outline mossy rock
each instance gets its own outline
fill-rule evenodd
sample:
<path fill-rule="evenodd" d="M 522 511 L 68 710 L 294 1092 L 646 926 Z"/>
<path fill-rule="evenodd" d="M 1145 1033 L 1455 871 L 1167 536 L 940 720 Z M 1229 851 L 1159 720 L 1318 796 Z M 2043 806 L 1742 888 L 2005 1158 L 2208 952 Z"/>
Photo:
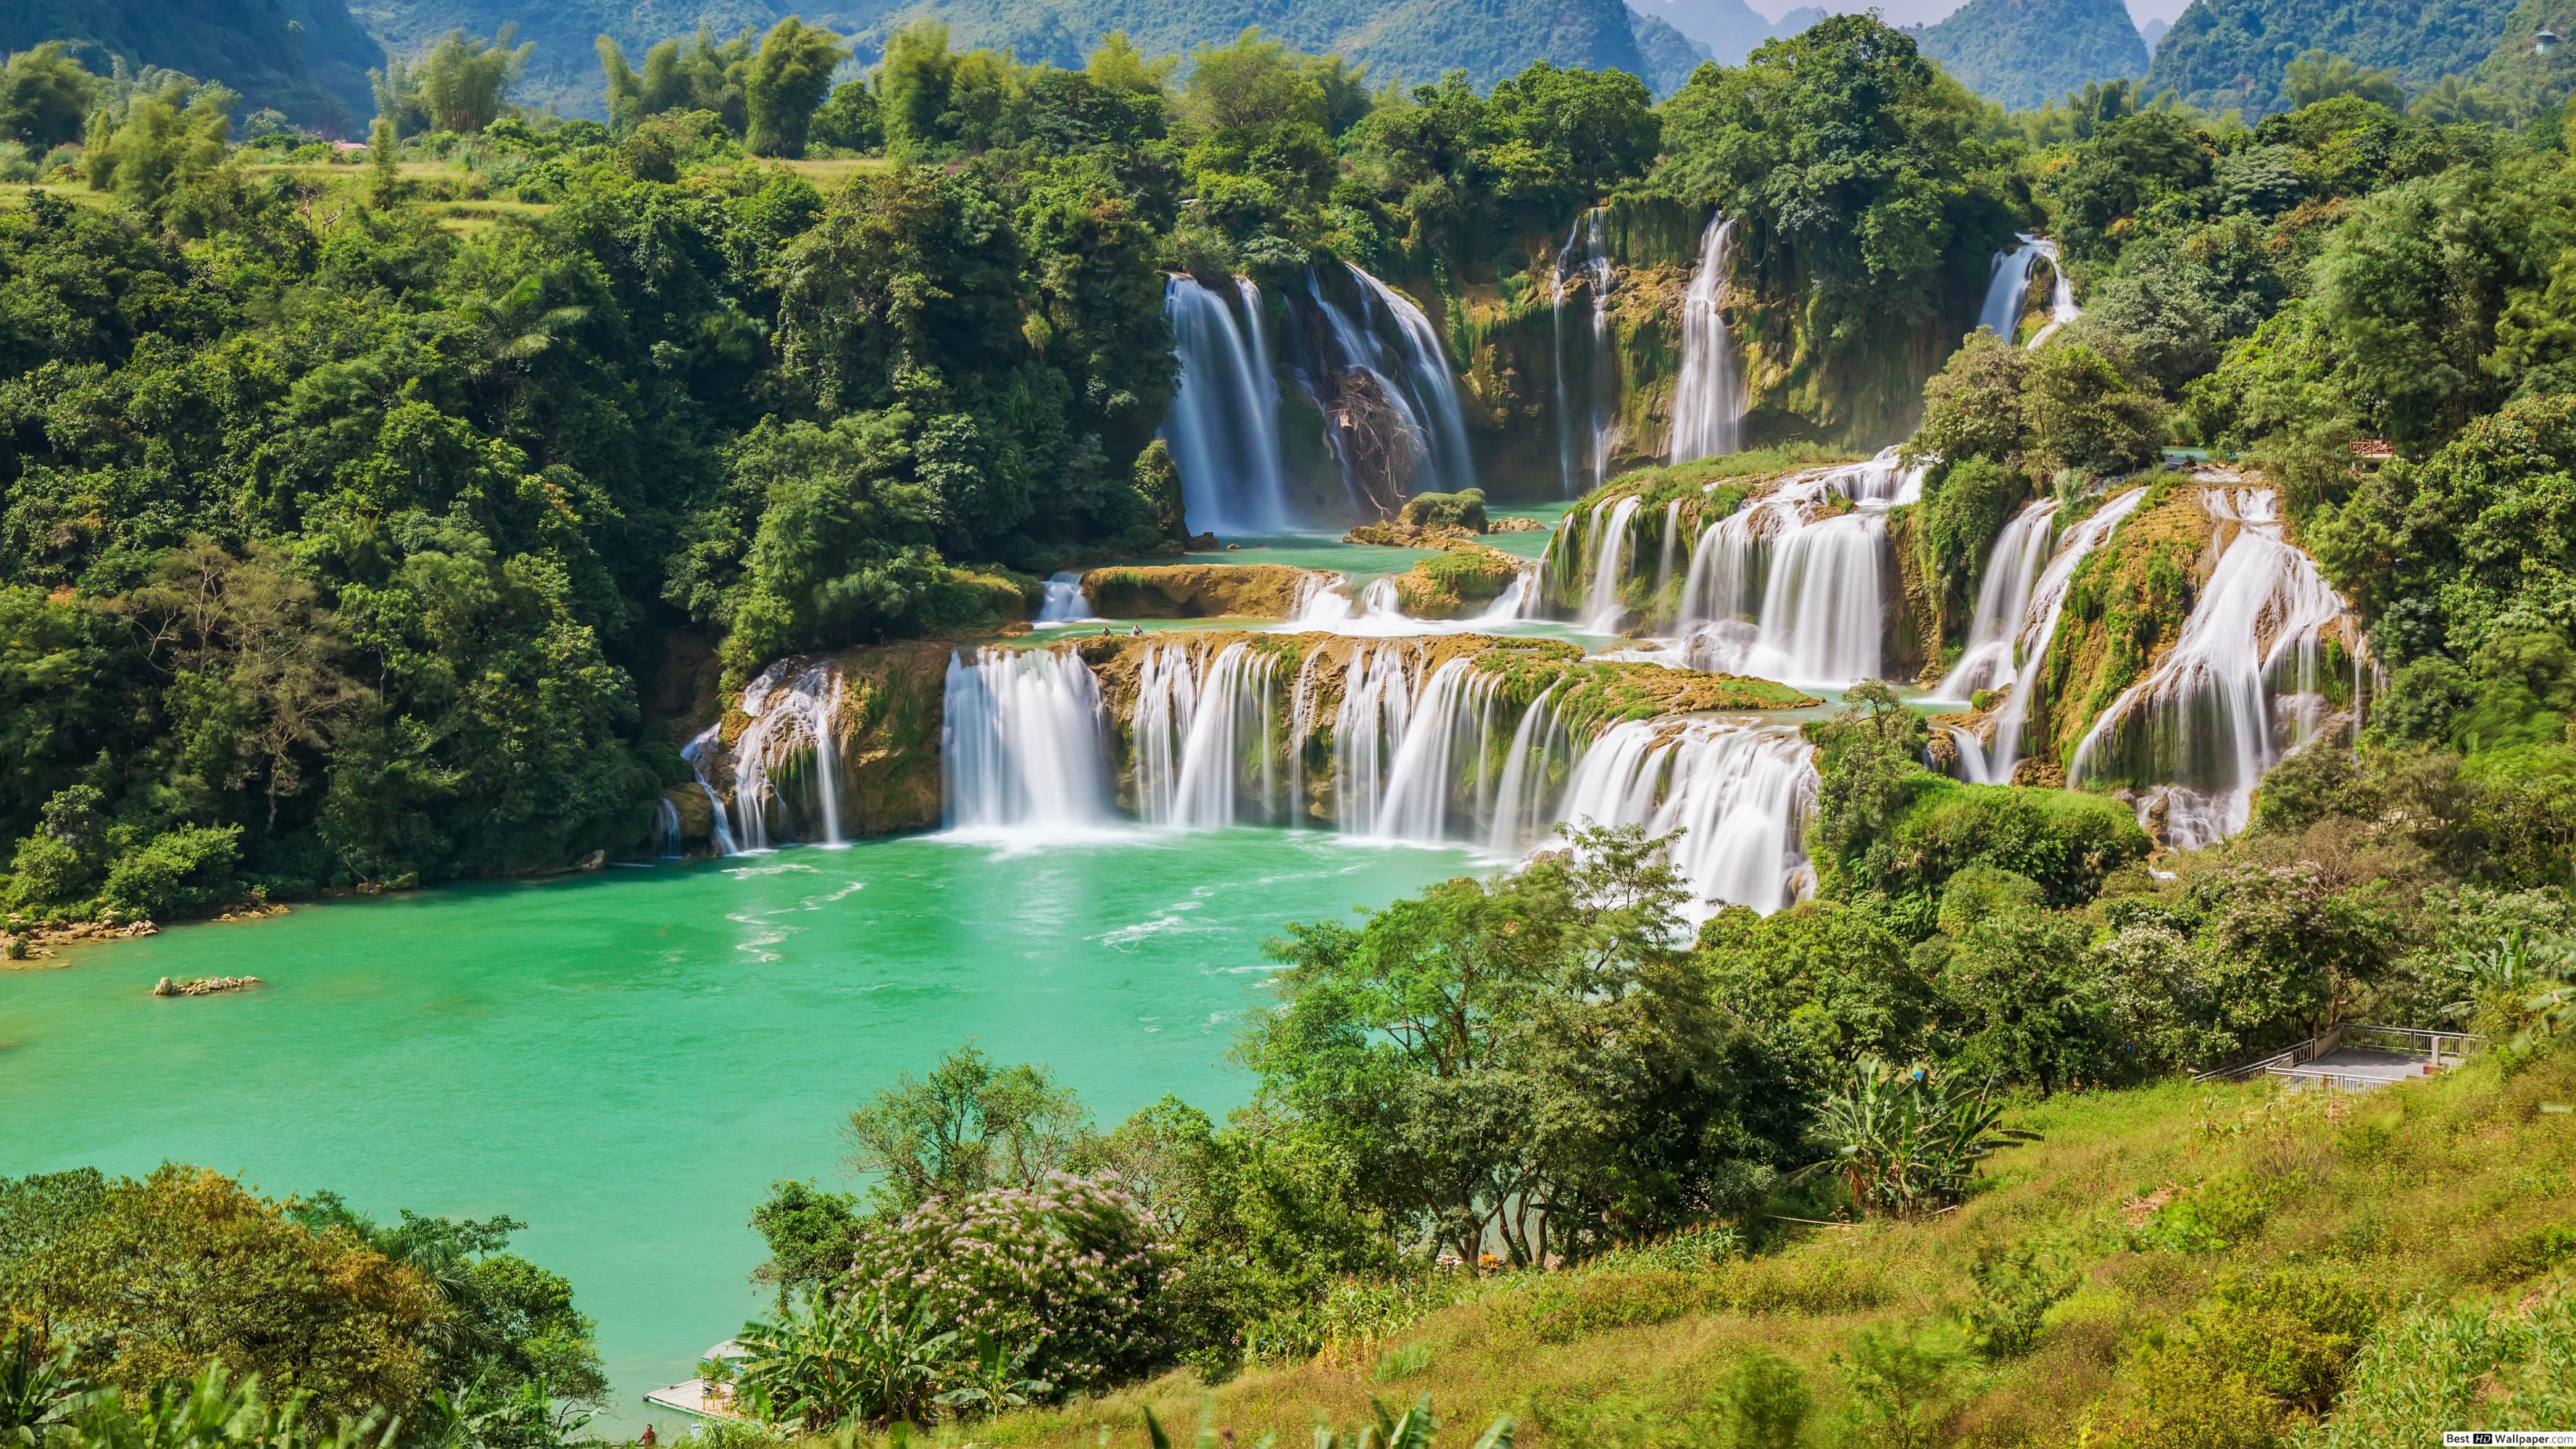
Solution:
<path fill-rule="evenodd" d="M 1330 574 L 1278 564 L 1178 564 L 1094 569 L 1083 576 L 1082 587 L 1095 613 L 1108 618 L 1289 618 L 1308 591 L 1330 582 Z"/>

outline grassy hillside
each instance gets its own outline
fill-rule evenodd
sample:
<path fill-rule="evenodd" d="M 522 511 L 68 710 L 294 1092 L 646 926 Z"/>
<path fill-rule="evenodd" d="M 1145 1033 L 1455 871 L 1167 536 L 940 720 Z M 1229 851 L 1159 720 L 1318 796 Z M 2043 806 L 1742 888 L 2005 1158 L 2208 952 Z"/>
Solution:
<path fill-rule="evenodd" d="M 382 63 L 382 51 L 339 0 L 167 0 L 15 0 L 0 8 L 0 53 L 23 49 L 47 40 L 64 40 L 98 72 L 107 72 L 109 55 L 122 57 L 129 66 L 159 65 L 220 82 L 240 92 L 249 108 L 273 107 L 297 123 L 341 135 L 362 131 L 373 110 L 366 70 Z"/>
<path fill-rule="evenodd" d="M 2576 1127 L 2540 1107 L 2576 1101 L 2576 1052 L 2531 1061 L 2484 1060 L 2365 1098 L 2176 1083 L 2127 1092 L 2061 1095 L 2009 1119 L 2045 1139 L 1996 1159 L 1984 1187 L 1957 1210 L 1922 1221 L 1821 1228 L 1774 1220 L 1775 1240 L 1749 1255 L 1634 1250 L 1572 1274 L 1511 1274 L 1432 1290 L 1447 1306 L 1348 1303 L 1328 1352 L 1312 1364 L 1247 1374 L 1210 1392 L 1184 1372 L 1092 1403 L 973 1426 L 978 1445 L 1144 1444 L 1141 1409 L 1185 1427 L 1207 1410 L 1243 1444 L 1270 1430 L 1302 1443 L 1312 1422 L 1365 1419 L 1372 1398 L 1399 1404 L 1428 1394 L 1458 1445 L 1495 1415 L 1515 1415 L 1522 1445 L 1897 1444 L 2278 1444 L 2322 1415 L 2324 1444 L 2430 1442 L 2439 1428 L 2533 1426 L 2553 1408 L 2544 1355 L 2576 1352 L 2564 1272 L 2575 1259 Z M 1791 1403 L 1808 1396 L 1805 1432 L 1737 1439 L 1753 1409 Z M 2427 1346 L 2446 1335 L 2454 1357 L 2431 1359 Z"/>
<path fill-rule="evenodd" d="M 2142 75 L 2148 68 L 2148 49 L 2120 0 L 1973 0 L 1919 36 L 1921 50 L 1979 93 L 2014 109 L 2039 106 L 2093 81 Z"/>
<path fill-rule="evenodd" d="M 2319 48 L 2369 67 L 2396 69 L 2410 88 L 2420 88 L 2447 74 L 2470 74 L 2487 57 L 2514 6 L 2507 0 L 2464 0 L 2452 5 L 2424 6 L 2396 0 L 2194 0 L 2156 47 L 2144 90 L 2150 95 L 2171 88 L 2193 105 L 2216 110 L 2235 109 L 2256 117 L 2289 108 L 2282 81 L 2287 64 L 2306 50 Z"/>

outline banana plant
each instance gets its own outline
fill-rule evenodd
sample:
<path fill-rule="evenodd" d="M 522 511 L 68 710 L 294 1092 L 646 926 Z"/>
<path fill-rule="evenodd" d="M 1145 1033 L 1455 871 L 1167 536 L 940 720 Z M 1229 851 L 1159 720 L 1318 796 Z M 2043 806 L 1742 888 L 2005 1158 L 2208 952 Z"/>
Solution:
<path fill-rule="evenodd" d="M 1983 1090 L 1971 1092 L 1951 1087 L 1926 1065 L 1902 1071 L 1875 1057 L 1863 1057 L 1845 1088 L 1825 1097 L 1808 1132 L 1809 1141 L 1830 1154 L 1793 1174 L 1793 1183 L 1830 1175 L 1839 1180 L 1856 1206 L 1906 1217 L 1960 1200 L 1973 1180 L 1977 1164 L 1996 1150 L 2039 1138 L 2035 1133 L 1999 1126 L 2003 1111 Z"/>

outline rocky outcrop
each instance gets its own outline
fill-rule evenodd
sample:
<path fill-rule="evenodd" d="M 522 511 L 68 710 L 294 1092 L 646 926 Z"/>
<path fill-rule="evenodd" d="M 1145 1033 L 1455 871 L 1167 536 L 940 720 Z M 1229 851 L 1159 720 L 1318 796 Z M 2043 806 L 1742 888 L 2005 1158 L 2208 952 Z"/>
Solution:
<path fill-rule="evenodd" d="M 1331 574 L 1279 564 L 1126 566 L 1095 569 L 1083 575 L 1082 589 L 1094 612 L 1108 618 L 1159 619 L 1240 617 L 1277 619 L 1291 617 L 1307 594 L 1334 581 Z"/>
<path fill-rule="evenodd" d="M 1429 620 L 1445 620 L 1482 612 L 1533 564 L 1472 540 L 1444 539 L 1432 544 L 1438 551 L 1392 578 L 1401 608 L 1411 617 Z"/>
<path fill-rule="evenodd" d="M 180 979 L 164 976 L 159 979 L 150 993 L 157 997 L 187 997 L 204 996 L 246 989 L 263 985 L 261 978 L 249 976 L 234 976 Z"/>

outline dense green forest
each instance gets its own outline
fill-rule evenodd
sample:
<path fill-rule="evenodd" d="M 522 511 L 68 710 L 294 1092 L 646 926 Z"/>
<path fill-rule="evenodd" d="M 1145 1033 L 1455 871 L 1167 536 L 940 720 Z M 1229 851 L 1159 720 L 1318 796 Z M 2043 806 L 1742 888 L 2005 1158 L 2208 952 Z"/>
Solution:
<path fill-rule="evenodd" d="M 2145 75 L 2149 53 L 2125 6 L 2116 0 L 1972 0 L 1917 36 L 1923 52 L 1984 97 L 2016 110 L 2038 107 L 2092 82 Z"/>
<path fill-rule="evenodd" d="M 2303 56 L 2320 50 L 2366 69 L 2387 70 L 2408 89 L 2429 88 L 2448 76 L 2474 77 L 2498 46 L 2514 7 L 2499 0 L 2444 6 L 2423 6 L 2377 0 L 2194 0 L 2159 42 L 2145 83 L 2150 94 L 2171 90 L 2188 104 L 2215 110 L 2241 109 L 2251 120 L 2319 98 L 2302 92 L 2289 68 Z"/>

